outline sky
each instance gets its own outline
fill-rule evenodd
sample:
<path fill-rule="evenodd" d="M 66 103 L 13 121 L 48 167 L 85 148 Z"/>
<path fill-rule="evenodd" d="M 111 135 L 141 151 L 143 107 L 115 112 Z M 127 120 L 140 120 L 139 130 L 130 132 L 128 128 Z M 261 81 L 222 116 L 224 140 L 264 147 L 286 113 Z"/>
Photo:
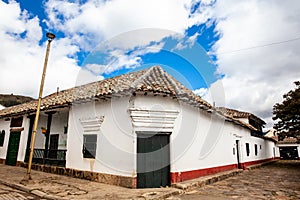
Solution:
<path fill-rule="evenodd" d="M 44 91 L 45 95 L 82 84 L 103 79 L 157 65 L 161 67 L 198 95 L 217 106 L 223 106 L 253 113 L 266 121 L 268 129 L 273 125 L 272 116 L 272 108 L 275 103 L 282 101 L 282 95 L 295 87 L 292 82 L 300 80 L 300 1 L 296 0 L 283 1 L 279 0 L 268 1 L 256 0 L 138 0 L 68 0 L 20 1 L 5 0 L 0 2 L 0 93 L 25 95 L 37 98 L 47 43 L 46 32 L 53 32 L 57 37 L 51 42 L 51 46 Z"/>

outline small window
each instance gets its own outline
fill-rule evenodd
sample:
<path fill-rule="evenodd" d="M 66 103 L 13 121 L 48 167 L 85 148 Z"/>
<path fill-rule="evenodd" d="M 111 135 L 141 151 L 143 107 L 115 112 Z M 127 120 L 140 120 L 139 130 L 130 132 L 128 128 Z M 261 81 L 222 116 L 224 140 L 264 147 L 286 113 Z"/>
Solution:
<path fill-rule="evenodd" d="M 258 152 L 258 148 L 257 144 L 254 145 L 255 151 L 255 156 L 257 156 Z"/>
<path fill-rule="evenodd" d="M 250 154 L 250 150 L 249 143 L 246 143 L 246 153 L 248 157 Z"/>
<path fill-rule="evenodd" d="M 97 136 L 96 134 L 92 134 L 90 135 L 83 135 L 83 147 L 82 151 L 84 159 L 85 158 L 95 158 L 96 154 L 97 140 Z"/>
<path fill-rule="evenodd" d="M 260 151 L 262 149 L 262 145 L 260 145 Z"/>
<path fill-rule="evenodd" d="M 20 117 L 16 117 L 11 119 L 11 122 L 10 127 L 22 127 L 22 125 L 23 117 L 22 116 Z"/>
<path fill-rule="evenodd" d="M 5 137 L 5 130 L 2 130 L 0 133 L 0 146 L 3 146 Z"/>
<path fill-rule="evenodd" d="M 233 148 L 233 155 L 235 155 L 235 148 Z"/>

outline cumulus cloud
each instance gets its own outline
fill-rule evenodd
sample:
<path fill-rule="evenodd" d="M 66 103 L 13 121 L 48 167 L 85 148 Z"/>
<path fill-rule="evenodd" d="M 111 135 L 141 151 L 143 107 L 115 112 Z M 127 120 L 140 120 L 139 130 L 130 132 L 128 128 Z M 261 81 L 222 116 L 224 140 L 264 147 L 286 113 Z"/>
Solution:
<path fill-rule="evenodd" d="M 220 38 L 213 46 L 212 51 L 216 56 L 216 63 L 218 67 L 217 73 L 224 75 L 222 82 L 224 88 L 226 99 L 226 106 L 238 109 L 252 112 L 270 122 L 268 126 L 272 126 L 272 108 L 275 103 L 282 101 L 282 95 L 294 87 L 292 82 L 300 79 L 299 61 L 300 45 L 300 40 L 287 41 L 291 39 L 300 38 L 300 2 L 296 0 L 288 1 L 240 1 L 232 0 L 230 1 L 218 1 L 211 7 L 207 11 L 216 22 L 216 34 L 219 34 Z"/>
<path fill-rule="evenodd" d="M 8 3 L 0 2 L 0 58 L 1 71 L 0 76 L 0 89 L 1 93 L 11 93 L 20 94 L 37 97 L 44 61 L 47 41 L 40 45 L 39 42 L 42 38 L 42 30 L 39 24 L 39 19 L 36 17 L 31 17 L 26 10 L 21 10 L 19 4 L 13 1 Z M 58 86 L 62 89 L 73 87 L 79 70 L 76 59 L 69 57 L 79 50 L 69 39 L 58 39 L 53 42 L 50 53 L 44 91 L 44 95 L 54 92 Z"/>

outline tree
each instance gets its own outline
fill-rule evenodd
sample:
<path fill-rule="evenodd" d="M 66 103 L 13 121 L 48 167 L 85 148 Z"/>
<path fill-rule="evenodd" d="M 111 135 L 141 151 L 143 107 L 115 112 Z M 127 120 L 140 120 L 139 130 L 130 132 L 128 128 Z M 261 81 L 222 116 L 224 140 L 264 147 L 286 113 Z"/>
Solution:
<path fill-rule="evenodd" d="M 300 137 L 300 81 L 298 81 L 294 82 L 297 89 L 289 91 L 288 93 L 283 95 L 284 99 L 282 103 L 276 103 L 273 108 L 273 120 L 276 120 L 276 123 L 274 125 L 274 129 L 277 130 L 278 136 L 279 136 L 279 140 L 283 140 L 286 137 L 295 137 L 299 139 Z"/>

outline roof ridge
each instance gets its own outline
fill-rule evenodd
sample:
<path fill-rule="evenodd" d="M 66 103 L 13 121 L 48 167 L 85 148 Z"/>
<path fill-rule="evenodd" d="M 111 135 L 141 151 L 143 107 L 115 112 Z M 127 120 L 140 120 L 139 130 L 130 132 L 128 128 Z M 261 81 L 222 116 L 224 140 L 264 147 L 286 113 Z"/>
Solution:
<path fill-rule="evenodd" d="M 179 100 L 200 108 L 201 107 L 211 108 L 211 105 L 200 97 L 196 95 L 190 90 L 184 86 L 172 76 L 165 71 L 158 65 L 155 65 L 150 68 L 144 69 L 98 81 L 74 87 L 57 92 L 55 92 L 42 98 L 42 109 L 50 109 L 55 107 L 68 105 L 78 101 L 87 101 L 90 99 L 101 97 L 106 98 L 106 97 L 110 98 L 116 94 L 116 96 L 133 94 L 133 93 L 138 91 L 143 92 L 148 92 L 159 93 L 177 98 Z M 11 107 L 0 111 L 0 117 L 11 115 L 15 115 L 34 111 L 36 108 L 36 100 L 30 102 L 27 104 L 21 104 L 11 108 Z"/>

